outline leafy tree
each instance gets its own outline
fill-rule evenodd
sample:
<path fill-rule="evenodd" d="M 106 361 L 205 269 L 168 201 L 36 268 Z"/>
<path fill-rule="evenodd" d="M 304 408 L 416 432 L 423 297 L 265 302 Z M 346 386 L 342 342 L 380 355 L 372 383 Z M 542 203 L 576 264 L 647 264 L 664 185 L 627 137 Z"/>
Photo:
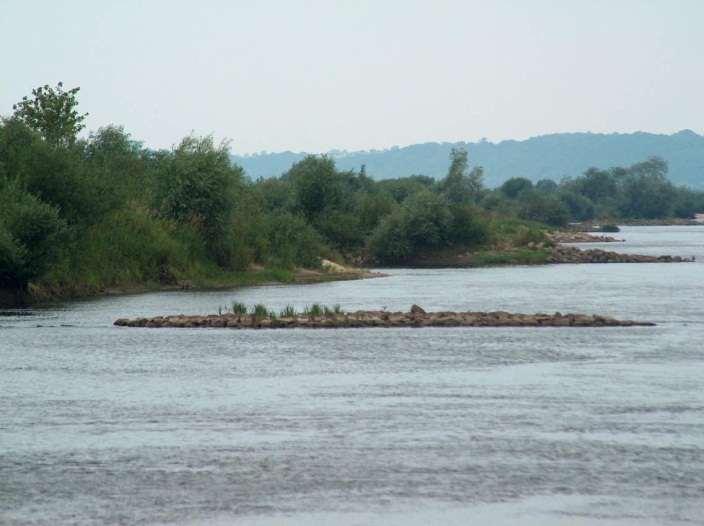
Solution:
<path fill-rule="evenodd" d="M 533 188 L 533 183 L 528 179 L 520 177 L 514 177 L 504 182 L 500 188 L 501 192 L 509 198 L 514 199 L 518 197 L 522 193 L 531 191 Z"/>
<path fill-rule="evenodd" d="M 387 193 L 392 196 L 397 203 L 401 203 L 410 196 L 421 191 L 431 189 L 436 185 L 436 180 L 431 177 L 420 175 L 413 175 L 409 177 L 394 179 L 389 179 L 378 182 L 376 185 L 379 190 Z"/>
<path fill-rule="evenodd" d="M 661 159 L 655 157 L 645 161 L 631 166 L 627 171 L 621 182 L 620 202 L 619 207 L 624 217 L 645 218 L 649 219 L 667 217 L 672 216 L 675 197 L 675 189 L 667 179 L 667 164 Z"/>
<path fill-rule="evenodd" d="M 535 189 L 543 193 L 551 193 L 555 192 L 559 189 L 559 185 L 554 181 L 550 179 L 541 179 L 535 183 Z"/>
<path fill-rule="evenodd" d="M 256 183 L 255 189 L 261 198 L 265 211 L 273 211 L 294 210 L 296 199 L 293 186 L 288 179 L 275 178 L 259 179 Z"/>
<path fill-rule="evenodd" d="M 164 162 L 158 177 L 156 195 L 157 207 L 165 217 L 195 226 L 201 233 L 212 257 L 223 267 L 229 268 L 233 266 L 235 240 L 232 225 L 233 214 L 244 176 L 241 168 L 231 165 L 228 146 L 225 142 L 216 147 L 211 136 L 199 138 L 190 136 L 185 138 Z"/>
<path fill-rule="evenodd" d="M 333 159 L 323 156 L 319 157 L 310 155 L 294 165 L 285 176 L 293 182 L 297 205 L 303 214 L 310 220 L 318 218 L 326 208 L 338 208 L 342 201 L 343 191 L 342 182 L 335 168 Z"/>
<path fill-rule="evenodd" d="M 41 86 L 32 90 L 32 99 L 26 96 L 19 102 L 13 106 L 14 117 L 40 133 L 47 142 L 55 146 L 72 146 L 76 140 L 77 135 L 84 127 L 83 122 L 88 114 L 80 114 L 77 110 L 78 103 L 77 94 L 81 88 L 77 87 L 64 91 L 62 82 L 59 82 L 55 88 L 48 85 Z"/>
<path fill-rule="evenodd" d="M 424 251 L 433 251 L 447 246 L 452 226 L 453 217 L 446 202 L 441 196 L 426 190 L 412 196 L 404 202 L 401 207 L 382 220 L 370 238 L 369 247 L 370 252 L 380 261 L 386 263 L 399 263 Z"/>
<path fill-rule="evenodd" d="M 595 207 L 593 202 L 588 198 L 581 194 L 567 190 L 564 190 L 558 194 L 560 200 L 566 205 L 569 210 L 571 218 L 578 221 L 585 221 L 593 219 L 595 216 Z"/>
<path fill-rule="evenodd" d="M 406 211 L 400 208 L 382 220 L 371 236 L 368 243 L 368 250 L 377 260 L 383 263 L 389 263 L 394 264 L 403 262 L 411 256 L 415 250 L 409 237 L 407 228 L 406 215 Z"/>
<path fill-rule="evenodd" d="M 484 189 L 483 184 L 483 170 L 480 166 L 475 168 L 467 174 L 468 164 L 467 150 L 463 149 L 453 148 L 450 155 L 451 163 L 446 178 L 442 181 L 441 186 L 443 192 L 449 202 L 456 203 L 477 202 L 481 197 Z"/>
<path fill-rule="evenodd" d="M 0 124 L 0 155 L 8 180 L 13 181 L 22 189 L 34 195 L 44 202 L 55 207 L 59 212 L 61 217 L 74 226 L 83 226 L 99 220 L 105 210 L 105 203 L 112 199 L 111 195 L 100 191 L 83 164 L 80 152 L 63 148 L 56 148 L 51 146 L 25 124 L 17 119 L 9 119 Z"/>
<path fill-rule="evenodd" d="M 57 258 L 62 234 L 65 226 L 56 209 L 17 187 L 14 183 L 0 181 L 0 235 L 0 288 L 25 289 L 29 281 L 42 275 Z"/>
<path fill-rule="evenodd" d="M 303 216 L 285 212 L 267 216 L 265 234 L 267 243 L 262 254 L 260 254 L 260 260 L 268 262 L 280 267 L 289 268 L 297 266 L 308 268 L 316 268 L 320 266 L 320 257 L 324 249 L 324 244 L 320 236 L 310 225 Z"/>
<path fill-rule="evenodd" d="M 354 213 L 341 210 L 335 210 L 333 209 L 328 211 L 315 222 L 315 227 L 324 237 L 329 243 L 333 247 L 341 250 L 347 252 L 360 247 L 365 243 L 364 232 L 360 224 L 360 219 L 358 215 Z"/>
<path fill-rule="evenodd" d="M 553 226 L 563 226 L 567 224 L 570 218 L 570 213 L 566 206 L 556 197 L 552 195 L 543 195 L 534 191 L 523 196 L 525 196 L 521 201 L 519 216 L 523 219 L 540 222 Z"/>
<path fill-rule="evenodd" d="M 359 218 L 359 224 L 362 231 L 367 235 L 372 232 L 383 218 L 393 212 L 398 206 L 393 197 L 387 192 L 364 193 L 360 198 L 355 211 Z"/>
<path fill-rule="evenodd" d="M 591 168 L 586 171 L 584 175 L 576 179 L 573 184 L 575 191 L 588 198 L 593 202 L 597 202 L 613 196 L 617 193 L 618 187 L 616 173 L 612 171 L 599 170 L 595 168 Z"/>
<path fill-rule="evenodd" d="M 449 229 L 447 233 L 447 240 L 448 244 L 461 246 L 467 248 L 482 245 L 488 241 L 490 234 L 488 223 L 482 217 L 478 209 L 471 205 L 465 204 L 450 205 L 449 209 L 452 217 Z"/>

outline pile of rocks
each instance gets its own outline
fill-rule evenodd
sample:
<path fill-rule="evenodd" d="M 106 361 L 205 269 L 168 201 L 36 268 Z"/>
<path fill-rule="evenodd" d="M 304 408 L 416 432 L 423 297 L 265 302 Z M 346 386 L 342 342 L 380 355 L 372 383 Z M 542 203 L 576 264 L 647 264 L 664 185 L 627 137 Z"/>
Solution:
<path fill-rule="evenodd" d="M 549 263 L 669 263 L 690 262 L 694 262 L 694 257 L 690 258 L 666 255 L 662 256 L 655 256 L 631 254 L 625 254 L 597 249 L 581 250 L 575 247 L 558 245 L 554 247 L 547 261 Z"/>
<path fill-rule="evenodd" d="M 500 311 L 492 312 L 426 312 L 415 304 L 409 312 L 364 311 L 330 314 L 326 316 L 256 317 L 252 315 L 238 315 L 229 313 L 220 315 L 192 316 L 178 315 L 149 318 L 121 319 L 116 320 L 114 325 L 126 327 L 172 328 L 223 327 L 238 329 L 313 328 L 430 327 L 583 327 L 650 326 L 655 324 L 648 322 L 626 321 L 598 315 L 564 314 L 557 312 L 553 314 L 517 314 Z"/>
<path fill-rule="evenodd" d="M 599 243 L 618 242 L 622 242 L 625 240 L 614 238 L 616 237 L 601 235 L 596 235 L 585 232 L 567 232 L 561 231 L 559 232 L 552 232 L 548 234 L 548 238 L 555 243 Z"/>

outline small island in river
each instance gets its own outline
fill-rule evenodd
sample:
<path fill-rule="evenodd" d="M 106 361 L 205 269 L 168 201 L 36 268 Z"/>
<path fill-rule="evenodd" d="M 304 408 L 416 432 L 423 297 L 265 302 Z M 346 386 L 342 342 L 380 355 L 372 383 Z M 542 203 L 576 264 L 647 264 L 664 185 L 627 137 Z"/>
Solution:
<path fill-rule="evenodd" d="M 427 312 L 417 305 L 413 305 L 409 312 L 394 312 L 366 310 L 347 313 L 338 308 L 332 309 L 315 305 L 300 314 L 289 308 L 278 315 L 259 305 L 251 312 L 231 312 L 208 315 L 177 315 L 115 320 L 114 325 L 124 327 L 173 328 L 195 328 L 199 327 L 245 329 L 307 328 L 311 329 L 334 328 L 388 328 L 455 327 L 609 327 L 654 326 L 651 322 L 624 320 L 598 315 L 552 313 L 554 314 L 522 314 L 499 311 L 491 312 Z"/>

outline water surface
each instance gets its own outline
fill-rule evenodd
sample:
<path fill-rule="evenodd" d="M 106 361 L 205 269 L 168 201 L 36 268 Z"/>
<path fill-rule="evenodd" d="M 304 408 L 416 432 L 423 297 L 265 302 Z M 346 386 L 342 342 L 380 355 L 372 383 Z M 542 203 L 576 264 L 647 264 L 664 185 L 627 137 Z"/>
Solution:
<path fill-rule="evenodd" d="M 608 249 L 649 254 L 696 255 L 700 262 L 691 264 L 607 264 L 453 270 L 393 270 L 388 278 L 301 286 L 268 286 L 216 292 L 174 292 L 104 298 L 7 313 L 0 317 L 0 524 L 282 524 L 584 524 L 607 525 L 700 523 L 704 508 L 704 227 L 633 227 L 623 229 L 624 244 L 602 245 Z M 656 327 L 608 328 L 465 328 L 239 331 L 228 329 L 141 329 L 112 327 L 114 318 L 184 313 L 210 313 L 234 301 L 301 308 L 313 302 L 338 303 L 345 309 L 404 309 L 416 302 L 428 310 L 491 310 L 602 313 L 619 317 L 655 321 Z"/>

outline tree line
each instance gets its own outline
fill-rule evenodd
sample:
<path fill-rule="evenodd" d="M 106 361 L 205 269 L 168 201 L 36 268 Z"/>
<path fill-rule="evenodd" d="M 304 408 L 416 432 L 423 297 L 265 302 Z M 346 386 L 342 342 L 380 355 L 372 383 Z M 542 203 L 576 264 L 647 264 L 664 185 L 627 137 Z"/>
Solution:
<path fill-rule="evenodd" d="M 466 150 L 452 150 L 447 176 L 440 181 L 420 175 L 374 182 L 363 167 L 357 171 L 341 170 L 326 156 L 307 156 L 279 177 L 252 181 L 232 162 L 227 142 L 215 143 L 212 137 L 188 136 L 170 150 L 153 150 L 136 141 L 120 126 L 109 125 L 80 138 L 86 115 L 78 112 L 78 88 L 66 90 L 60 85 L 39 87 L 13 107 L 14 113 L 0 121 L 0 288 L 20 290 L 36 287 L 59 293 L 91 293 L 113 286 L 147 283 L 168 284 L 244 271 L 256 263 L 269 268 L 318 267 L 322 258 L 401 265 L 422 254 L 441 250 L 470 249 L 508 242 L 518 244 L 539 238 L 545 224 L 556 226 L 596 217 L 649 217 L 684 216 L 703 208 L 702 194 L 673 186 L 666 180 L 666 165 L 655 159 L 625 169 L 591 170 L 581 177 L 559 183 L 544 180 L 535 185 L 518 177 L 491 191 L 484 186 L 482 169 L 468 169 Z"/>
<path fill-rule="evenodd" d="M 524 218 L 559 226 L 571 221 L 591 221 L 595 220 L 615 222 L 627 220 L 677 218 L 692 218 L 695 213 L 704 211 L 704 192 L 696 191 L 684 186 L 676 186 L 669 181 L 667 163 L 659 158 L 654 157 L 626 167 L 616 167 L 604 170 L 592 167 L 579 177 L 564 179 L 559 183 L 545 178 L 534 184 L 529 180 L 521 177 L 511 178 L 485 197 L 483 204 L 487 209 L 501 209 L 508 210 Z"/>

